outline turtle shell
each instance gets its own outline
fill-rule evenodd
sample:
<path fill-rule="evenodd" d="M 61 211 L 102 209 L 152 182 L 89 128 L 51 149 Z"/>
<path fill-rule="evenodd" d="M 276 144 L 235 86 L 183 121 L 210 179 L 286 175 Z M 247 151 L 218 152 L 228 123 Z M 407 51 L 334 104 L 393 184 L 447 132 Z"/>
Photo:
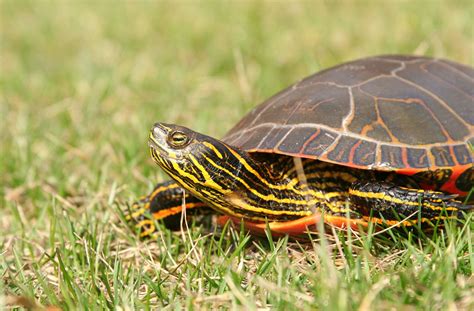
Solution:
<path fill-rule="evenodd" d="M 389 55 L 365 58 L 342 64 L 317 73 L 302 80 L 275 95 L 257 107 L 243 118 L 224 138 L 225 142 L 252 152 L 267 152 L 321 160 L 355 168 L 398 172 L 404 174 L 431 174 L 442 180 L 439 189 L 461 194 L 469 191 L 473 183 L 473 157 L 470 145 L 474 145 L 474 69 L 448 60 L 414 56 Z"/>

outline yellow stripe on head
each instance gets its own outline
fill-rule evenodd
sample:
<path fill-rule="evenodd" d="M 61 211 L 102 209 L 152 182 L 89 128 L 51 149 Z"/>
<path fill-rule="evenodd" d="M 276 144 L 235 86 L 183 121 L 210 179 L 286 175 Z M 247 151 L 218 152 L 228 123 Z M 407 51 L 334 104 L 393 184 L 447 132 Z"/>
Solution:
<path fill-rule="evenodd" d="M 216 154 L 219 159 L 223 159 L 223 156 L 222 155 L 216 147 L 212 144 L 208 142 L 203 142 L 204 145 L 214 151 L 215 155 Z"/>

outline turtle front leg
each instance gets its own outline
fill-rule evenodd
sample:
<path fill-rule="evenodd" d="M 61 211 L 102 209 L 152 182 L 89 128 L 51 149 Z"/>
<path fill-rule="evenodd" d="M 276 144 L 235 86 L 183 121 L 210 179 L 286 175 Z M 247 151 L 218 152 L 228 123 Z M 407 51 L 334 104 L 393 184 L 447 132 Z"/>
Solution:
<path fill-rule="evenodd" d="M 400 223 L 400 225 L 409 226 L 416 224 L 420 219 L 422 223 L 446 219 L 457 219 L 460 215 L 459 211 L 472 209 L 474 206 L 467 206 L 455 199 L 457 196 L 435 191 L 402 187 L 390 183 L 373 181 L 375 182 L 357 182 L 353 183 L 349 191 L 350 201 L 353 208 L 358 210 L 365 218 L 372 222 L 390 224 L 388 225 Z M 406 219 L 403 223 L 399 221 Z"/>
<path fill-rule="evenodd" d="M 134 226 L 140 228 L 141 233 L 141 237 L 149 236 L 155 232 L 155 220 L 162 220 L 167 228 L 173 230 L 179 229 L 180 225 L 181 214 L 184 208 L 188 211 L 207 209 L 206 204 L 185 192 L 175 181 L 166 181 L 168 182 L 158 183 L 150 194 L 133 203 L 129 213 L 126 215 L 126 219 L 134 224 Z"/>

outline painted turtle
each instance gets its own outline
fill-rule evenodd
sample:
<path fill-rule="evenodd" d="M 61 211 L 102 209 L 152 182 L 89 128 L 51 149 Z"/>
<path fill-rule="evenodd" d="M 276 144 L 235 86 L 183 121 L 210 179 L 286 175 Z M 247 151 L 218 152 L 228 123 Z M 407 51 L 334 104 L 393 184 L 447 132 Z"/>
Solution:
<path fill-rule="evenodd" d="M 420 222 L 424 224 L 458 216 L 458 211 L 473 208 L 460 202 L 473 188 L 474 181 L 472 145 L 474 145 L 474 69 L 451 61 L 426 57 L 393 55 L 372 57 L 353 61 L 311 75 L 270 98 L 245 116 L 221 141 L 180 126 L 156 123 L 150 132 L 149 143 L 152 158 L 174 180 L 158 184 L 152 193 L 134 204 L 128 217 L 141 227 L 143 236 L 150 234 L 155 228 L 153 219 L 177 219 L 184 207 L 190 211 L 208 206 L 238 223 L 243 219 L 246 227 L 257 232 L 267 225 L 275 232 L 295 234 L 303 232 L 320 220 L 339 227 L 349 226 L 354 227 L 366 226 L 369 222 L 409 226 Z M 152 219 L 144 216 L 151 213 Z"/>

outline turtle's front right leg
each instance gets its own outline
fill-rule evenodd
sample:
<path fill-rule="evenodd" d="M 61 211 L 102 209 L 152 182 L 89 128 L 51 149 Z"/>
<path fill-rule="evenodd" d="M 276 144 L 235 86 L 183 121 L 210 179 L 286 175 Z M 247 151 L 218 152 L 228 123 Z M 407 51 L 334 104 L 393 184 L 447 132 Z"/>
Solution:
<path fill-rule="evenodd" d="M 148 195 L 133 203 L 129 213 L 126 216 L 126 220 L 134 223 L 134 226 L 140 228 L 141 233 L 141 237 L 149 236 L 156 230 L 155 225 L 155 220 L 162 220 L 167 228 L 174 230 L 179 229 L 180 225 L 181 214 L 184 206 L 187 212 L 196 210 L 207 209 L 207 205 L 185 192 L 175 181 L 167 181 L 156 185 L 153 191 Z"/>
<path fill-rule="evenodd" d="M 423 223 L 434 222 L 445 219 L 456 219 L 460 217 L 462 211 L 470 210 L 474 206 L 466 205 L 456 199 L 458 196 L 436 191 L 410 188 L 395 185 L 391 183 L 374 181 L 374 182 L 354 182 L 349 190 L 350 201 L 353 209 L 358 211 L 366 218 L 373 222 L 389 224 L 399 224 L 403 226 L 410 226 L 416 224 L 419 220 Z"/>

